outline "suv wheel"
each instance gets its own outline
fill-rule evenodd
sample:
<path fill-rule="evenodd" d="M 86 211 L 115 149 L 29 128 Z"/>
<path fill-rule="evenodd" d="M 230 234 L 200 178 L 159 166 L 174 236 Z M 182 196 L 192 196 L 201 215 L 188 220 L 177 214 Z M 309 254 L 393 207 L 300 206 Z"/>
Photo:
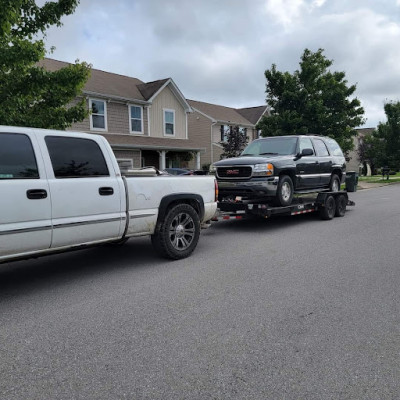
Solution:
<path fill-rule="evenodd" d="M 294 188 L 292 180 L 289 176 L 285 175 L 282 175 L 279 180 L 276 197 L 275 201 L 277 206 L 288 206 L 291 204 L 293 196 L 294 190 Z"/>
<path fill-rule="evenodd" d="M 330 183 L 329 188 L 331 192 L 336 192 L 340 191 L 340 180 L 338 176 L 339 175 L 333 174 L 331 178 L 331 179 Z"/>

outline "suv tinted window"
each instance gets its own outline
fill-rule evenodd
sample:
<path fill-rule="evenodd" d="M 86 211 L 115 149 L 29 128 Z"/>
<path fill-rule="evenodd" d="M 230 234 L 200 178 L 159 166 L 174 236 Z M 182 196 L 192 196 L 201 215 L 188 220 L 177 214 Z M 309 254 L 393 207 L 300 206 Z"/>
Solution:
<path fill-rule="evenodd" d="M 315 146 L 316 152 L 318 156 L 329 156 L 329 153 L 325 144 L 322 139 L 314 139 L 313 141 Z"/>
<path fill-rule="evenodd" d="M 39 175 L 37 165 L 33 148 L 29 137 L 23 134 L 5 133 L 6 134 L 0 133 L 0 179 L 38 179 Z"/>
<path fill-rule="evenodd" d="M 296 147 L 297 143 L 297 137 L 272 137 L 267 139 L 262 139 L 254 141 L 247 146 L 244 150 L 241 156 L 247 156 L 270 155 L 284 155 L 295 154 Z"/>
<path fill-rule="evenodd" d="M 88 139 L 63 137 L 57 136 L 47 136 L 45 139 L 50 156 L 54 172 L 56 178 L 69 178 L 86 177 L 109 176 L 109 172 L 103 155 L 101 150 L 96 142 Z"/>
<path fill-rule="evenodd" d="M 325 141 L 328 148 L 331 154 L 331 155 L 338 156 L 344 156 L 342 151 L 340 147 L 337 142 L 333 139 L 329 138 L 328 137 Z"/>
<path fill-rule="evenodd" d="M 314 152 L 314 149 L 310 138 L 300 138 L 299 143 L 299 153 L 300 153 L 305 149 L 312 149 Z"/>

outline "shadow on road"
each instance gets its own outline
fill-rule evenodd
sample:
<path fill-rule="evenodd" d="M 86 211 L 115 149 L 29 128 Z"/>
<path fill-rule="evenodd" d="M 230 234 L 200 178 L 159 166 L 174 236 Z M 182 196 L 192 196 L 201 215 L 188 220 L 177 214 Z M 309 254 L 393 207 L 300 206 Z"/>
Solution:
<path fill-rule="evenodd" d="M 18 292 L 25 293 L 31 289 L 37 289 L 41 287 L 53 288 L 61 284 L 84 278 L 89 280 L 91 276 L 98 276 L 113 270 L 136 269 L 160 266 L 160 258 L 155 254 L 149 238 L 130 239 L 125 245 L 107 245 L 59 254 L 46 256 L 40 258 L 14 262 L 4 264 L 0 264 L 0 300 L 10 288 L 14 294 Z"/>
<path fill-rule="evenodd" d="M 140 269 L 159 268 L 174 262 L 160 258 L 155 252 L 148 237 L 133 238 L 123 245 L 106 245 L 33 259 L 15 262 L 0 264 L 0 300 L 12 292 L 13 295 L 24 294 L 31 290 L 54 288 L 59 285 L 63 285 L 83 279 L 89 279 L 106 274 L 112 270 L 123 271 L 127 269 Z M 252 234 L 263 233 L 273 234 L 283 230 L 289 230 L 300 225 L 306 229 L 316 222 L 329 224 L 329 221 L 320 221 L 318 213 L 312 213 L 298 216 L 276 216 L 269 219 L 254 218 L 213 222 L 211 227 L 202 233 L 201 235 L 225 238 L 226 234 L 233 235 L 238 232 Z M 203 252 L 208 250 L 203 247 Z"/>
<path fill-rule="evenodd" d="M 297 226 L 301 224 L 305 227 L 320 220 L 320 218 L 317 212 L 308 213 L 308 214 L 292 216 L 274 216 L 266 219 L 259 217 L 253 217 L 236 220 L 235 219 L 218 221 L 212 224 L 212 229 L 218 230 L 222 229 L 231 231 L 232 230 L 243 232 L 255 233 L 266 232 L 271 233 Z"/>

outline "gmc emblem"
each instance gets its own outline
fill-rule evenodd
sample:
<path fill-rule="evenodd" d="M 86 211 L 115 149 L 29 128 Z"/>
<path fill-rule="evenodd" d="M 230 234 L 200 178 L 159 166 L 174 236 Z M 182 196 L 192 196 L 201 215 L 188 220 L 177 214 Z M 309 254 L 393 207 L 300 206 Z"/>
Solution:
<path fill-rule="evenodd" d="M 232 170 L 227 170 L 226 173 L 228 175 L 239 175 L 239 171 L 238 169 L 234 169 Z"/>

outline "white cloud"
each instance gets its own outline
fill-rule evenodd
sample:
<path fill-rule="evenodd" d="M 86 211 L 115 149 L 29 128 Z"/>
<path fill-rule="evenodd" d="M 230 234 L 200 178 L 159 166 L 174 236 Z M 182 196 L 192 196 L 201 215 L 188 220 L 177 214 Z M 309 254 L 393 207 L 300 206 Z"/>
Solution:
<path fill-rule="evenodd" d="M 300 17 L 305 4 L 304 0 L 267 0 L 266 7 L 267 13 L 271 15 L 279 23 L 285 27 L 285 29 L 289 29 L 292 24 Z"/>
<path fill-rule="evenodd" d="M 315 7 L 321 7 L 325 4 L 326 0 L 314 0 L 312 4 L 314 8 Z"/>
<path fill-rule="evenodd" d="M 264 71 L 275 63 L 279 69 L 293 71 L 298 67 L 300 56 L 306 47 L 314 51 L 324 47 L 327 58 L 335 60 L 332 69 L 345 71 L 349 84 L 357 83 L 357 94 L 366 110 L 369 123 L 373 125 L 379 120 L 384 120 L 383 101 L 400 96 L 400 55 L 396 50 L 400 41 L 400 24 L 397 17 L 398 7 L 393 3 L 384 3 L 373 0 L 330 0 L 253 0 L 247 3 L 240 0 L 203 0 L 194 7 L 192 2 L 177 0 L 121 0 L 114 2 L 107 0 L 82 0 L 74 15 L 65 17 L 63 28 L 51 28 L 48 37 L 48 46 L 56 45 L 55 58 L 71 62 L 78 58 L 92 63 L 95 68 L 136 77 L 146 82 L 171 76 L 184 94 L 190 98 L 236 107 L 261 105 L 265 99 L 265 84 Z"/>

